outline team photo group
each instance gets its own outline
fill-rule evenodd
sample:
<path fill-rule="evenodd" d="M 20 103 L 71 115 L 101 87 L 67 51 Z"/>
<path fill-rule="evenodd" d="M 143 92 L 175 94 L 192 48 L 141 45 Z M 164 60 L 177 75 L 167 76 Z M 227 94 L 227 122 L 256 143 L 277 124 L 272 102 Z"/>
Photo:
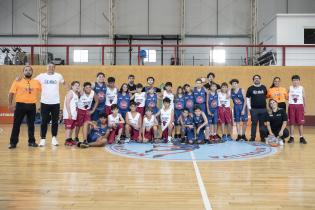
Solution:
<path fill-rule="evenodd" d="M 58 146 L 58 129 L 60 118 L 59 111 L 63 111 L 63 121 L 65 129 L 65 145 L 83 148 L 103 146 L 107 144 L 121 144 L 130 142 L 149 143 L 213 144 L 228 141 L 256 141 L 257 124 L 259 127 L 260 140 L 264 142 L 269 139 L 277 139 L 279 145 L 283 145 L 288 137 L 288 143 L 294 143 L 294 128 L 297 127 L 299 132 L 299 141 L 302 145 L 307 143 L 303 135 L 304 116 L 306 109 L 304 89 L 299 75 L 292 75 L 290 88 L 281 87 L 281 78 L 274 77 L 269 88 L 263 85 L 261 75 L 252 75 L 252 85 L 244 88 L 237 78 L 219 84 L 215 82 L 215 74 L 210 72 L 205 78 L 196 78 L 194 84 L 183 84 L 177 87 L 173 87 L 172 81 L 157 81 L 163 85 L 156 87 L 155 77 L 148 77 L 145 84 L 137 83 L 134 75 L 130 74 L 124 83 L 118 87 L 116 83 L 116 79 L 101 72 L 97 73 L 95 82 L 65 81 L 62 75 L 55 71 L 55 64 L 48 64 L 46 73 L 36 74 L 31 66 L 25 66 L 21 75 L 16 77 L 9 91 L 8 104 L 10 111 L 14 112 L 14 120 L 10 140 L 9 149 L 15 149 L 19 141 L 20 128 L 25 116 L 28 129 L 28 147 L 46 146 L 46 136 L 49 124 L 51 124 L 51 142 L 52 146 Z M 35 122 L 37 98 L 40 94 L 40 112 L 41 120 L 39 145 L 35 139 Z M 62 107 L 60 107 L 60 88 L 62 84 L 67 91 Z M 250 135 L 245 136 L 249 118 L 251 122 Z M 233 124 L 236 128 L 233 133 Z"/>

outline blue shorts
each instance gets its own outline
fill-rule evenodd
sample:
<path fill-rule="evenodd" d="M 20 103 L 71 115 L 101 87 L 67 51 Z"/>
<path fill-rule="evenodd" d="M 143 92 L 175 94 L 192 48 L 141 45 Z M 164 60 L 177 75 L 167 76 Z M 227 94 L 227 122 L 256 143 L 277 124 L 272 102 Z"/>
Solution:
<path fill-rule="evenodd" d="M 187 138 L 187 140 L 194 140 L 194 128 L 189 128 L 185 127 L 184 129 L 183 127 L 183 132 L 184 134 Z"/>
<path fill-rule="evenodd" d="M 98 107 L 95 111 L 91 116 L 91 120 L 93 121 L 97 121 L 99 119 L 99 115 L 102 113 L 103 115 L 105 112 L 105 107 Z"/>
<path fill-rule="evenodd" d="M 207 115 L 208 119 L 208 123 L 209 125 L 212 124 L 217 124 L 218 122 L 218 109 L 210 109 L 210 112 L 214 115 L 210 116 L 209 114 Z"/>
<path fill-rule="evenodd" d="M 95 142 L 101 137 L 101 134 L 100 133 L 91 131 L 88 135 L 87 138 L 88 143 Z"/>
<path fill-rule="evenodd" d="M 241 122 L 246 122 L 248 121 L 248 117 L 247 110 L 246 108 L 245 111 L 244 115 L 241 115 L 242 109 L 243 109 L 243 105 L 234 105 L 234 122 L 238 122 L 243 121 Z"/>
<path fill-rule="evenodd" d="M 184 110 L 181 110 L 175 109 L 174 114 L 174 123 L 175 125 L 179 125 L 179 118 L 181 115 L 183 111 Z"/>

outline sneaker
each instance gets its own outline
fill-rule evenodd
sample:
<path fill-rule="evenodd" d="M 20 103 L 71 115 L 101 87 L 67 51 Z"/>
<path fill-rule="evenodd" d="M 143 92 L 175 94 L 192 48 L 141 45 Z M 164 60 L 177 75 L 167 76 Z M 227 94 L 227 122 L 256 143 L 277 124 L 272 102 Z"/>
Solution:
<path fill-rule="evenodd" d="M 73 146 L 73 142 L 75 142 L 71 139 L 66 139 L 65 142 L 65 146 Z"/>
<path fill-rule="evenodd" d="M 89 144 L 85 141 L 84 142 L 80 142 L 78 145 L 79 147 L 85 149 L 85 148 L 89 148 Z"/>
<path fill-rule="evenodd" d="M 31 147 L 38 147 L 38 144 L 35 142 L 31 142 L 33 143 L 29 143 L 28 146 Z"/>
<path fill-rule="evenodd" d="M 230 134 L 228 135 L 227 136 L 227 140 L 229 141 L 233 141 L 233 139 Z"/>
<path fill-rule="evenodd" d="M 41 139 L 39 145 L 40 147 L 44 147 L 45 145 L 45 139 Z"/>
<path fill-rule="evenodd" d="M 240 136 L 239 134 L 236 139 L 236 141 L 240 141 L 242 138 L 241 134 Z"/>
<path fill-rule="evenodd" d="M 16 148 L 16 144 L 9 144 L 8 149 L 15 149 Z"/>
<path fill-rule="evenodd" d="M 244 141 L 248 141 L 248 140 L 245 135 L 242 135 L 241 137 Z"/>
<path fill-rule="evenodd" d="M 261 140 L 261 142 L 266 142 L 266 141 L 264 137 L 262 137 Z"/>
<path fill-rule="evenodd" d="M 229 139 L 227 139 L 227 135 L 223 134 L 221 140 L 223 141 L 221 142 L 225 142 Z"/>
<path fill-rule="evenodd" d="M 172 137 L 170 136 L 168 136 L 167 141 L 167 143 L 172 143 Z"/>
<path fill-rule="evenodd" d="M 221 137 L 217 134 L 215 135 L 214 136 L 214 140 L 217 141 L 221 141 Z"/>
<path fill-rule="evenodd" d="M 282 146 L 284 145 L 284 142 L 281 138 L 279 141 L 279 145 Z"/>
<path fill-rule="evenodd" d="M 125 138 L 125 143 L 129 143 L 130 142 L 130 138 L 125 137 L 127 138 Z"/>
<path fill-rule="evenodd" d="M 294 138 L 292 137 L 290 137 L 288 141 L 289 144 L 294 143 Z"/>
<path fill-rule="evenodd" d="M 72 141 L 80 142 L 80 141 L 78 137 L 74 137 L 76 138 Z"/>
<path fill-rule="evenodd" d="M 307 141 L 303 138 L 305 137 L 300 137 L 300 143 L 303 144 L 307 144 Z"/>
<path fill-rule="evenodd" d="M 54 146 L 59 146 L 59 144 L 56 137 L 52 137 L 51 145 L 52 144 Z"/>
<path fill-rule="evenodd" d="M 253 141 L 251 142 L 255 141 L 255 138 L 251 137 L 249 141 Z"/>

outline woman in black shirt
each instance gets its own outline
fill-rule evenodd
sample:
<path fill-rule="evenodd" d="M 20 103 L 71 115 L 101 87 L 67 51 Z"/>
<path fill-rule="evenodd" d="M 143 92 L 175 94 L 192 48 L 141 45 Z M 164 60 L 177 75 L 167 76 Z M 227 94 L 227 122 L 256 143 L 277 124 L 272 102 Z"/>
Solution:
<path fill-rule="evenodd" d="M 262 134 L 263 132 L 264 137 L 266 137 L 269 135 L 273 135 L 273 136 L 281 138 L 283 140 L 289 136 L 289 132 L 287 128 L 286 129 L 288 119 L 287 115 L 284 109 L 278 107 L 278 103 L 274 99 L 270 99 L 269 102 L 269 107 L 270 109 L 266 117 L 265 122 L 266 127 L 264 128 Z"/>

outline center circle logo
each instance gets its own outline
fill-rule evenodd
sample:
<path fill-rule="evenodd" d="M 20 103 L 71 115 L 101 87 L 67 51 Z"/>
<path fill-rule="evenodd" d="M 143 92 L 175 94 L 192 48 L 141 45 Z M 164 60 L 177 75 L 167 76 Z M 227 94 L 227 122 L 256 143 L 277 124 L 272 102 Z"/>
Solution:
<path fill-rule="evenodd" d="M 279 149 L 275 147 L 271 147 L 263 143 L 255 142 L 239 142 L 232 141 L 228 142 L 217 144 L 192 145 L 184 144 L 166 144 L 162 143 L 158 144 L 143 144 L 139 143 L 117 144 L 107 145 L 106 150 L 114 154 L 127 157 L 144 159 L 157 160 L 182 161 L 190 161 L 194 159 L 198 161 L 214 161 L 237 160 L 245 160 L 255 158 L 262 158 L 276 153 Z"/>

